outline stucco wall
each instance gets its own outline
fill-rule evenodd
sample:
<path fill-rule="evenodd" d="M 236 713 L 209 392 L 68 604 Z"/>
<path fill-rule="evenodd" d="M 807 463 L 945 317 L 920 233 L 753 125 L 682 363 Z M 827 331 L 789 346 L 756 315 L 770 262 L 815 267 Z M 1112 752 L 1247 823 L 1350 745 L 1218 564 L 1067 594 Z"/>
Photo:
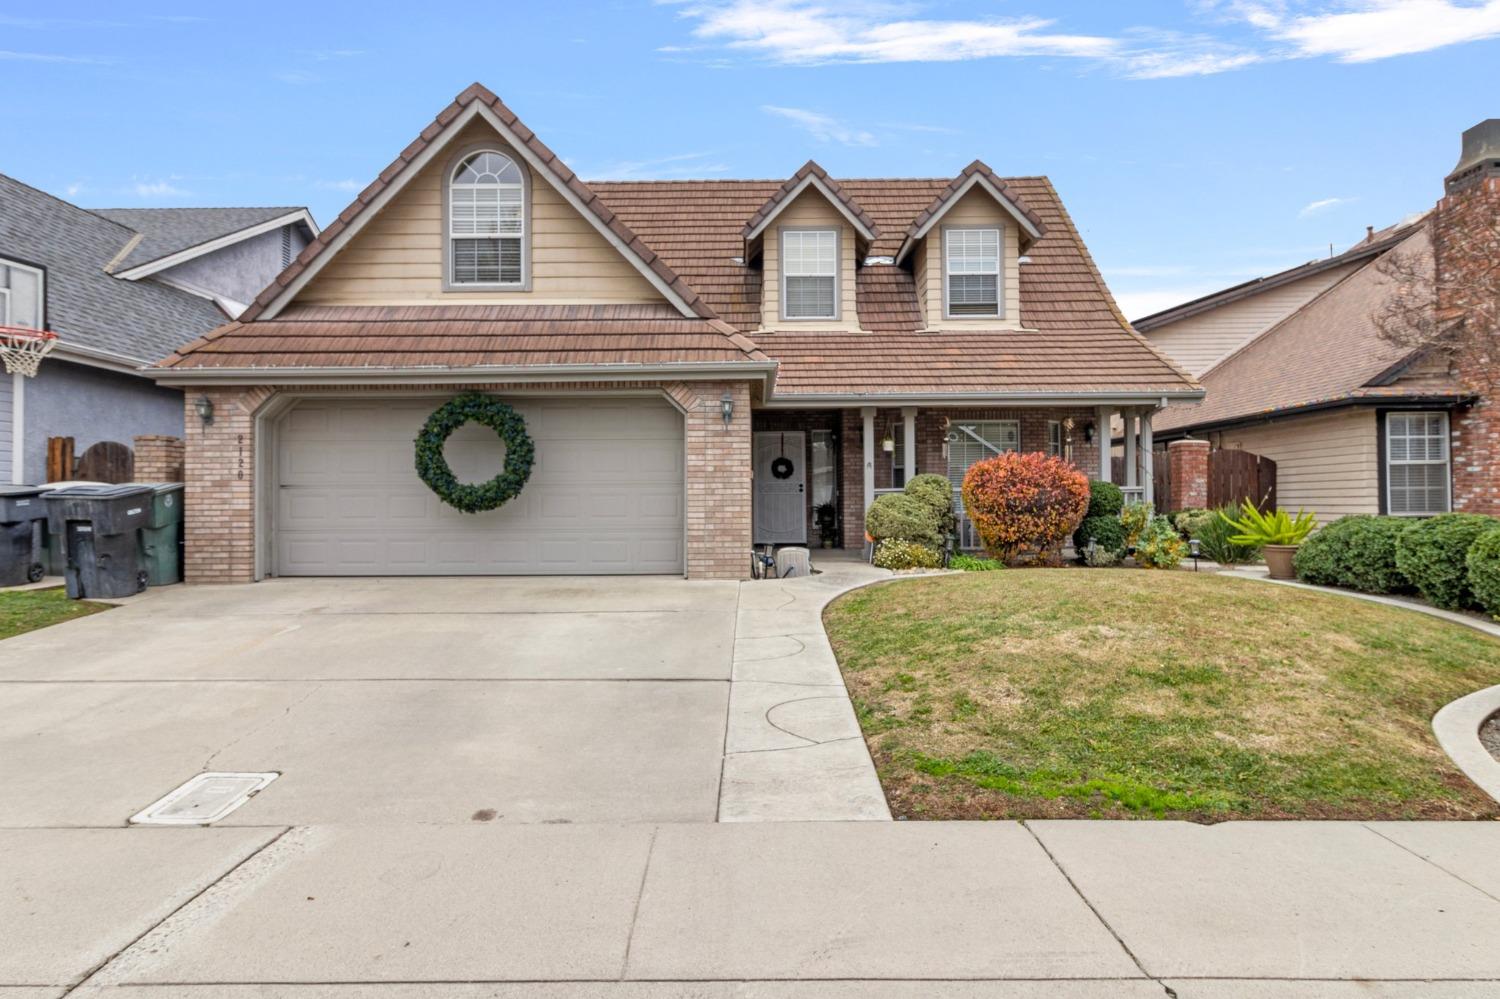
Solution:
<path fill-rule="evenodd" d="M 25 384 L 25 439 L 24 478 L 35 483 L 45 479 L 47 437 L 68 435 L 75 439 L 75 453 L 80 455 L 90 445 L 107 439 L 130 446 L 136 435 L 160 435 L 183 436 L 183 394 L 180 390 L 160 388 L 143 378 L 65 362 L 54 358 L 43 362 L 35 379 Z"/>
<path fill-rule="evenodd" d="M 290 259 L 294 259 L 307 244 L 300 226 L 292 225 L 273 230 L 194 259 L 162 272 L 163 277 L 175 282 L 214 293 L 244 304 L 250 303 L 283 269 L 283 230 L 291 229 Z"/>

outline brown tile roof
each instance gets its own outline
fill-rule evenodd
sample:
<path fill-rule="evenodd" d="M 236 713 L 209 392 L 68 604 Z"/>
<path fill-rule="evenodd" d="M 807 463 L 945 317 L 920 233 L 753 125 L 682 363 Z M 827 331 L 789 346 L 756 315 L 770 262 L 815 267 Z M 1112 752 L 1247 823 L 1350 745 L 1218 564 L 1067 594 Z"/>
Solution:
<path fill-rule="evenodd" d="M 385 368 L 491 366 L 646 365 L 765 362 L 768 358 L 748 339 L 717 320 L 688 318 L 664 303 L 658 305 L 553 306 L 496 305 L 292 307 L 271 320 L 229 323 L 164 360 L 160 366 L 174 370 L 203 369 L 366 367 Z"/>
<path fill-rule="evenodd" d="M 810 176 L 815 177 L 870 234 L 871 238 L 879 237 L 879 227 L 824 169 L 813 160 L 809 160 L 770 197 L 744 225 L 741 236 L 748 239 L 762 223 L 770 217 L 792 192 Z"/>
<path fill-rule="evenodd" d="M 1397 380 L 1402 367 L 1415 361 L 1418 353 L 1380 338 L 1372 318 L 1394 289 L 1373 259 L 1204 373 L 1200 379 L 1208 394 L 1200 405 L 1170 407 L 1154 419 L 1156 432 L 1185 431 L 1266 417 L 1283 412 L 1367 400 L 1421 397 L 1463 397 L 1464 389 L 1454 380 L 1440 374 Z M 1430 265 L 1431 257 L 1427 225 L 1406 233 L 1398 252 L 1420 254 Z"/>
<path fill-rule="evenodd" d="M 489 107 L 527 149 L 635 256 L 681 299 L 693 313 L 703 318 L 714 318 L 714 314 L 693 289 L 597 197 L 594 192 L 488 89 L 476 82 L 464 90 L 356 198 L 258 297 L 239 319 L 245 322 L 254 320 L 280 296 L 285 287 L 301 275 L 348 226 L 433 143 L 437 142 L 466 109 L 477 103 Z"/>
<path fill-rule="evenodd" d="M 983 162 L 976 159 L 961 171 L 907 227 L 903 244 L 916 238 L 925 226 L 949 207 L 968 182 L 976 175 L 989 182 L 999 196 L 1014 210 L 1029 221 L 1034 228 L 1045 234 L 1045 226 L 1040 217 L 1028 207 L 1023 199 L 1015 192 Z"/>

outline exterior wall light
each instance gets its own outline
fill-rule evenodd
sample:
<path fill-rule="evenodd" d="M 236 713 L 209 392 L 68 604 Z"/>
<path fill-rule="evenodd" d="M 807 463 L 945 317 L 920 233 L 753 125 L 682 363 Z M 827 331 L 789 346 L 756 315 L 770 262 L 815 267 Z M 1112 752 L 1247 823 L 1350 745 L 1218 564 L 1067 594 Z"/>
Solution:
<path fill-rule="evenodd" d="M 1083 426 L 1083 436 L 1086 443 L 1093 443 L 1095 432 L 1095 425 L 1091 420 Z"/>
<path fill-rule="evenodd" d="M 726 391 L 721 397 L 720 402 L 722 419 L 726 430 L 731 424 L 733 419 L 734 409 L 734 400 L 731 394 Z"/>
<path fill-rule="evenodd" d="M 196 400 L 195 409 L 203 425 L 206 426 L 213 424 L 214 412 L 214 405 L 212 400 L 206 395 L 202 395 Z"/>

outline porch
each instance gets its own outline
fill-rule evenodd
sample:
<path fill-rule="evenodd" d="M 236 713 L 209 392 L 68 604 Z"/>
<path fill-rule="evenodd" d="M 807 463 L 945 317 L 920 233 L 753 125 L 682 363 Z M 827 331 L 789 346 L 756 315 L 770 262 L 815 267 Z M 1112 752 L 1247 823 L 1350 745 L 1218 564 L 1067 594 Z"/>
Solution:
<path fill-rule="evenodd" d="M 1006 451 L 1039 451 L 1063 457 L 1091 478 L 1117 482 L 1130 500 L 1152 502 L 1151 415 L 1155 407 L 1057 405 L 1028 407 L 867 407 L 836 409 L 758 409 L 753 415 L 753 539 L 756 544 L 791 544 L 864 550 L 864 517 L 870 501 L 883 493 L 899 492 L 915 474 L 940 474 L 952 483 L 959 523 L 959 547 L 968 551 L 982 547 L 962 508 L 960 490 L 964 475 L 973 463 Z M 1112 419 L 1127 428 L 1121 461 L 1112 461 L 1109 444 Z"/>

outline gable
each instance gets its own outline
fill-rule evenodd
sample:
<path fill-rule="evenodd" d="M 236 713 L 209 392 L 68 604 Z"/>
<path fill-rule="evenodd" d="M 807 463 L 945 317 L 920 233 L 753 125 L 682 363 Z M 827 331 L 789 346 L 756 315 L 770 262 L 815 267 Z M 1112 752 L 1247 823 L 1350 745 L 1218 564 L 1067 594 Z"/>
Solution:
<path fill-rule="evenodd" d="M 856 294 L 856 234 L 839 211 L 819 191 L 807 190 L 785 205 L 762 235 L 762 327 L 769 330 L 788 325 L 804 328 L 821 323 L 836 328 L 853 328 L 857 326 Z M 808 228 L 833 229 L 839 231 L 839 315 L 838 319 L 817 321 L 781 319 L 781 249 L 780 234 L 783 229 L 804 229 Z"/>
<path fill-rule="evenodd" d="M 489 303 L 542 304 L 602 303 L 621 304 L 664 302 L 664 296 L 602 234 L 482 118 L 466 126 L 358 231 L 295 296 L 295 302 L 324 305 L 341 304 Z M 477 146 L 500 149 L 527 170 L 531 272 L 530 289 L 522 291 L 444 291 L 444 260 L 447 244 L 444 211 L 444 181 L 459 156 Z"/>
<path fill-rule="evenodd" d="M 973 326 L 977 324 L 1013 328 L 1020 325 L 1020 233 L 1011 215 L 985 191 L 976 186 L 950 205 L 939 220 L 916 242 L 912 260 L 925 322 L 928 328 L 937 329 L 949 326 Z M 944 317 L 943 241 L 948 230 L 967 227 L 997 228 L 1000 232 L 1001 258 L 1000 318 L 962 319 Z"/>

